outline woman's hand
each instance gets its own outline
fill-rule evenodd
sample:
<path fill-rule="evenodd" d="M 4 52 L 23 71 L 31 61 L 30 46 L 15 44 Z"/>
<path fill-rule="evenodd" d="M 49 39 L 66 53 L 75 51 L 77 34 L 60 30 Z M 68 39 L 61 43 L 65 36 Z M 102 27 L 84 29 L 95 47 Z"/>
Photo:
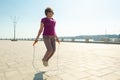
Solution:
<path fill-rule="evenodd" d="M 37 39 L 36 39 L 33 44 L 34 47 L 35 45 L 38 41 Z"/>
<path fill-rule="evenodd" d="M 58 43 L 59 45 L 60 43 L 60 42 L 59 38 L 56 38 L 56 40 Z"/>

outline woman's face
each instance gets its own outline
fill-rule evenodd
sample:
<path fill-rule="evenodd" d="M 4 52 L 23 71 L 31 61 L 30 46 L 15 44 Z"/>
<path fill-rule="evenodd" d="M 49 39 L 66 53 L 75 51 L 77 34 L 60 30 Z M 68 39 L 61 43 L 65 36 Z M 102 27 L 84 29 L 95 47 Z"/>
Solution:
<path fill-rule="evenodd" d="M 53 14 L 52 12 L 48 12 L 47 15 L 48 18 L 52 18 Z"/>

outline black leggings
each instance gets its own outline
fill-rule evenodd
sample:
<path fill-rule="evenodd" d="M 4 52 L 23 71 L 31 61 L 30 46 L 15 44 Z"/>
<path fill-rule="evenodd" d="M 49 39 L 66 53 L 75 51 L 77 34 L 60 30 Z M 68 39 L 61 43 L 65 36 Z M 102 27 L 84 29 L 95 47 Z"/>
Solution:
<path fill-rule="evenodd" d="M 48 61 L 53 55 L 55 53 L 56 47 L 55 36 L 51 36 L 43 35 L 44 44 L 45 44 L 47 50 L 45 54 L 43 59 L 44 61 Z"/>

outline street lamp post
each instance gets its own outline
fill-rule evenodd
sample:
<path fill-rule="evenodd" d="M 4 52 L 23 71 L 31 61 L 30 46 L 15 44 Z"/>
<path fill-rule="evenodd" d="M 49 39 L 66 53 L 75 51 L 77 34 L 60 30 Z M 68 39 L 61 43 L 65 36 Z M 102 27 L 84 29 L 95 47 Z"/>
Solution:
<path fill-rule="evenodd" d="M 17 41 L 16 36 L 16 25 L 17 23 L 16 18 L 15 16 L 13 20 L 14 30 L 14 38 L 10 41 Z"/>

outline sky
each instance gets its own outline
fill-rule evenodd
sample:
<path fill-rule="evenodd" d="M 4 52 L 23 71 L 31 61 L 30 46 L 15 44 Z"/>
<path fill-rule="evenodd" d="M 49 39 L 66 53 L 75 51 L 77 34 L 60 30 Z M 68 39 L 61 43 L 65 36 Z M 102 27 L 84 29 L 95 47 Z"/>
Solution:
<path fill-rule="evenodd" d="M 16 37 L 19 38 L 35 38 L 37 34 L 40 27 L 40 24 L 41 18 L 45 17 L 44 11 L 46 7 L 50 7 L 53 8 L 54 12 L 54 16 L 53 17 L 56 21 L 56 32 L 58 36 L 69 36 L 88 35 L 109 34 L 120 34 L 120 0 L 0 0 L 0 38 L 13 38 L 13 33 L 14 35 L 13 29 L 14 31 L 13 23 L 15 16 L 16 18 L 17 23 L 16 26 Z"/>

